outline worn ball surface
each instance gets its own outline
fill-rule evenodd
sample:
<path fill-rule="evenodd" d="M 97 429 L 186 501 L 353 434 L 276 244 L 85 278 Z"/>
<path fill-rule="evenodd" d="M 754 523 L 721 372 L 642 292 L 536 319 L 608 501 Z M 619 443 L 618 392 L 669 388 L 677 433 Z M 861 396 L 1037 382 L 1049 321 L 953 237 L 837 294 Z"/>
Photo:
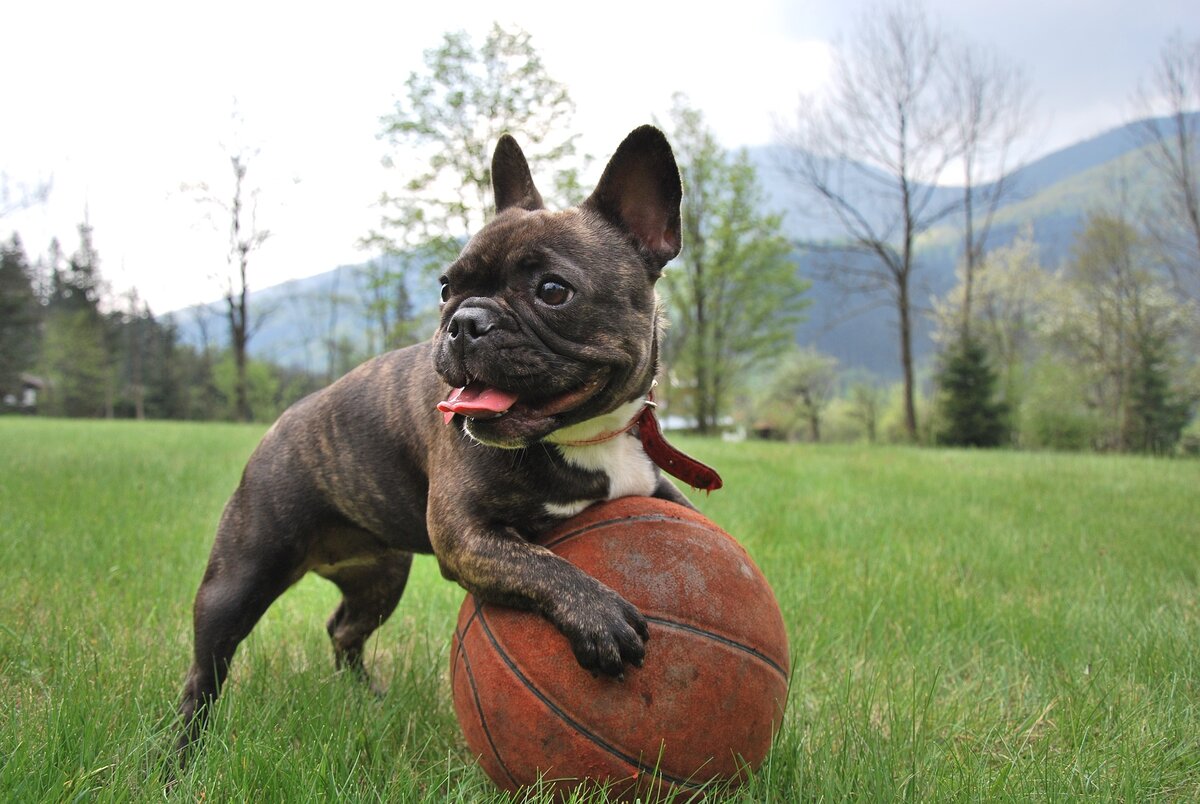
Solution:
<path fill-rule="evenodd" d="M 509 791 L 533 784 L 540 778 L 563 794 L 582 784 L 605 784 L 620 795 L 687 792 L 713 779 L 738 781 L 763 761 L 782 719 L 788 686 L 789 660 L 787 638 L 779 607 L 763 575 L 735 540 L 702 515 L 675 504 L 649 498 L 625 498 L 594 505 L 541 540 L 547 547 L 620 593 L 648 618 L 650 635 L 642 668 L 627 667 L 624 680 L 593 676 L 578 665 L 565 638 L 542 616 L 479 602 L 468 594 L 461 609 L 450 656 L 454 705 L 468 745 L 492 780 Z"/>

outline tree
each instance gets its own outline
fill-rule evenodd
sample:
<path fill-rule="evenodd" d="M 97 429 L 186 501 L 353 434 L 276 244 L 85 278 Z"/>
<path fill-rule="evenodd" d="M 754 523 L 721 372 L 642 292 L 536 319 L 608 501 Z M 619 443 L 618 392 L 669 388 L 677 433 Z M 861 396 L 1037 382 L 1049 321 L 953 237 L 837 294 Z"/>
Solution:
<path fill-rule="evenodd" d="M 574 170 L 561 169 L 561 161 L 575 155 L 575 136 L 565 135 L 574 107 L 564 86 L 549 76 L 527 32 L 494 26 L 477 49 L 465 32 L 446 33 L 441 46 L 425 53 L 426 71 L 411 73 L 405 83 L 405 95 L 383 119 L 382 135 L 397 155 L 384 159 L 385 166 L 402 169 L 408 177 L 398 193 L 384 193 L 379 203 L 384 212 L 379 225 L 362 243 L 393 255 L 417 253 L 428 265 L 442 265 L 457 254 L 466 238 L 483 224 L 491 201 L 490 153 L 501 133 L 510 132 L 519 137 L 530 167 L 536 173 L 554 173 L 556 188 L 571 201 L 579 200 L 579 184 Z"/>
<path fill-rule="evenodd" d="M 180 344 L 178 330 L 170 316 L 161 322 L 154 317 L 148 306 L 143 303 L 128 323 L 130 330 L 128 339 L 130 353 L 128 357 L 130 385 L 134 387 L 135 417 L 137 398 L 141 399 L 146 418 L 169 419 L 189 418 L 187 376 L 185 366 L 197 359 L 195 349 Z M 140 353 L 140 380 L 135 380 L 133 351 Z M 136 390 L 140 383 L 141 391 Z"/>
<path fill-rule="evenodd" d="M 1141 86 L 1137 99 L 1138 110 L 1145 118 L 1138 127 L 1138 135 L 1143 145 L 1142 151 L 1157 178 L 1160 191 L 1157 208 L 1147 218 L 1147 225 L 1176 281 L 1194 299 L 1200 301 L 1200 113 L 1200 39 L 1189 42 L 1177 34 L 1164 45 L 1149 84 Z M 1164 106 L 1166 117 L 1158 117 Z"/>
<path fill-rule="evenodd" d="M 414 260 L 412 255 L 385 254 L 367 261 L 356 270 L 353 280 L 361 307 L 369 324 L 366 334 L 368 352 L 373 354 L 380 350 L 395 348 L 419 341 L 421 337 L 416 320 L 416 312 L 409 289 L 410 265 Z"/>
<path fill-rule="evenodd" d="M 1165 332 L 1141 332 L 1136 341 L 1134 367 L 1130 382 L 1129 417 L 1126 436 L 1129 448 L 1137 451 L 1158 454 L 1169 454 L 1179 441 L 1183 430 L 1191 419 L 1194 400 L 1176 386 L 1172 376 L 1173 370 L 1170 347 Z"/>
<path fill-rule="evenodd" d="M 1006 422 L 1007 406 L 996 398 L 997 376 L 988 363 L 986 350 L 978 340 L 968 333 L 957 338 L 949 349 L 943 353 L 936 380 L 940 393 L 938 398 L 939 422 L 936 439 L 940 444 L 954 446 L 992 447 L 1003 444 L 1007 430 Z"/>
<path fill-rule="evenodd" d="M 833 78 L 826 102 L 819 104 L 812 99 L 802 99 L 794 126 L 779 129 L 783 155 L 781 167 L 839 221 L 849 241 L 849 248 L 830 255 L 822 275 L 850 292 L 887 299 L 896 310 L 904 394 L 904 429 L 910 441 L 917 438 L 912 334 L 914 314 L 913 287 L 916 237 L 955 210 L 957 202 L 940 203 L 935 184 L 957 152 L 954 109 L 948 100 L 942 61 L 944 39 L 918 7 L 907 5 L 878 10 L 863 17 L 853 39 L 836 53 Z"/>
<path fill-rule="evenodd" d="M 995 214 L 1002 200 L 1008 197 L 1012 189 L 1012 173 L 1009 163 L 1013 144 L 1025 128 L 1028 114 L 1028 83 L 1022 72 L 1007 65 L 995 54 L 972 46 L 961 46 L 951 52 L 946 62 L 947 78 L 952 113 L 951 135 L 961 168 L 962 191 L 961 210 L 963 226 L 963 291 L 961 317 L 961 336 L 970 338 L 974 280 L 977 267 L 984 257 Z M 984 345 L 977 342 L 960 350 L 964 354 Z M 982 182 L 983 175 L 991 175 L 991 181 Z"/>
<path fill-rule="evenodd" d="M 781 359 L 771 381 L 769 395 L 778 409 L 790 410 L 791 414 L 781 425 L 790 438 L 796 436 L 802 426 L 806 433 L 808 440 L 815 443 L 821 441 L 821 425 L 825 411 L 837 391 L 837 360 L 808 346 L 807 348 L 791 348 Z"/>
<path fill-rule="evenodd" d="M 248 190 L 245 185 L 249 157 L 243 153 L 231 155 L 230 162 L 234 177 L 234 188 L 229 208 L 230 224 L 230 246 L 227 261 L 230 271 L 225 297 L 230 331 L 230 341 L 236 369 L 235 392 L 236 405 L 235 414 L 240 421 L 251 421 L 253 416 L 248 393 L 247 368 L 247 346 L 252 333 L 249 317 L 248 300 L 249 295 L 248 266 L 250 255 L 262 245 L 271 234 L 257 225 L 257 189 Z"/>
<path fill-rule="evenodd" d="M 13 183 L 7 173 L 0 172 L 0 218 L 4 218 L 11 214 L 45 202 L 49 196 L 52 184 L 48 181 L 40 181 L 33 185 L 21 183 Z"/>
<path fill-rule="evenodd" d="M 34 291 L 32 273 L 24 247 L 18 235 L 14 234 L 8 242 L 0 246 L 0 406 L 9 395 L 19 399 L 21 395 L 21 374 L 31 369 L 36 363 L 39 345 L 40 306 Z"/>
<path fill-rule="evenodd" d="M 108 327 L 99 306 L 105 287 L 100 272 L 100 259 L 92 241 L 93 229 L 86 220 L 79 227 L 79 247 L 69 259 L 65 270 L 60 266 L 56 243 L 52 243 L 50 293 L 47 303 L 41 369 L 51 384 L 44 409 L 51 414 L 78 417 L 112 416 L 114 392 L 113 366 Z"/>
<path fill-rule="evenodd" d="M 1147 266 L 1146 242 L 1129 222 L 1111 213 L 1091 213 L 1049 303 L 1044 329 L 1055 349 L 1067 356 L 1088 377 L 1088 404 L 1100 413 L 1107 427 L 1096 446 L 1112 450 L 1161 449 L 1163 444 L 1177 440 L 1184 423 L 1172 411 L 1177 404 L 1185 404 L 1181 394 L 1162 389 L 1178 361 L 1174 345 L 1196 314 L 1194 305 L 1182 301 L 1167 289 Z M 1178 422 L 1173 432 L 1166 432 L 1163 423 Z"/>
<path fill-rule="evenodd" d="M 974 301 L 969 307 L 965 263 L 956 268 L 957 283 L 945 296 L 933 302 L 934 338 L 944 352 L 953 350 L 962 337 L 964 319 L 968 319 L 967 332 L 985 351 L 989 364 L 998 373 L 999 397 L 1012 412 L 1019 407 L 1024 386 L 1023 371 L 1036 357 L 1037 343 L 1036 332 L 1048 277 L 1041 264 L 1031 227 L 1026 226 L 1020 230 L 1012 242 L 987 253 L 976 267 L 972 294 Z"/>
<path fill-rule="evenodd" d="M 852 384 L 849 390 L 848 411 L 850 418 L 860 425 L 869 444 L 876 443 L 878 435 L 878 424 L 884 399 L 883 390 L 876 383 L 865 381 L 859 381 Z"/>
<path fill-rule="evenodd" d="M 270 231 L 259 226 L 257 216 L 259 188 L 246 182 L 250 164 L 257 152 L 249 149 L 237 149 L 228 155 L 232 176 L 232 185 L 227 195 L 212 190 L 206 182 L 186 188 L 195 193 L 197 201 L 219 211 L 228 223 L 228 244 L 226 252 L 226 271 L 223 278 L 226 314 L 235 369 L 234 388 L 235 399 L 234 416 L 239 421 L 251 421 L 253 417 L 247 379 L 248 343 L 262 321 L 262 316 L 256 321 L 252 320 L 249 307 L 249 265 L 251 257 L 271 236 Z"/>
<path fill-rule="evenodd" d="M 681 213 L 683 248 L 678 260 L 664 273 L 665 296 L 672 312 L 666 352 L 673 371 L 691 391 L 690 407 L 699 431 L 706 434 L 716 428 L 734 387 L 748 367 L 793 342 L 808 283 L 799 278 L 788 241 L 783 237 L 781 215 L 762 214 L 763 200 L 756 173 L 744 151 L 732 157 L 721 148 L 699 111 L 687 107 L 686 99 L 677 95 L 672 113 L 672 139 L 684 189 Z"/>

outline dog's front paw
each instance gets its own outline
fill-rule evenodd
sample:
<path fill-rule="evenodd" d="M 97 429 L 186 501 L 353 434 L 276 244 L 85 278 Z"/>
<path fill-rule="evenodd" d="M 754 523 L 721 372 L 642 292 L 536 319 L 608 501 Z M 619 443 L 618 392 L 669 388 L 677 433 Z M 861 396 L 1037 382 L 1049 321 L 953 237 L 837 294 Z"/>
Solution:
<path fill-rule="evenodd" d="M 578 662 L 587 671 L 622 678 L 625 664 L 641 666 L 645 653 L 645 643 L 650 638 L 647 622 L 638 609 L 609 588 L 598 583 L 595 589 L 584 595 L 572 596 L 569 601 L 555 607 L 549 614 L 549 618 L 567 638 Z"/>

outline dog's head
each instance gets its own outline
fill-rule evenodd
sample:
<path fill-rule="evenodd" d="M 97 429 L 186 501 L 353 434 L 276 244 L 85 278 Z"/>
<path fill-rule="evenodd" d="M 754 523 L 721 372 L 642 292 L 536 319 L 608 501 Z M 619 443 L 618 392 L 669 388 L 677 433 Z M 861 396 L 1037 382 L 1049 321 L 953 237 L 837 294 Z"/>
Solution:
<path fill-rule="evenodd" d="M 454 390 L 441 408 L 450 417 L 461 417 L 468 433 L 478 441 L 495 446 L 522 448 L 561 429 L 600 417 L 648 394 L 655 369 L 658 308 L 654 286 L 665 264 L 679 253 L 681 184 L 672 151 L 661 131 L 646 125 L 632 132 L 614 153 L 592 195 L 582 205 L 562 211 L 546 211 L 521 149 L 510 135 L 500 138 L 491 165 L 497 215 L 471 239 L 442 277 L 441 323 L 432 343 L 436 370 Z"/>

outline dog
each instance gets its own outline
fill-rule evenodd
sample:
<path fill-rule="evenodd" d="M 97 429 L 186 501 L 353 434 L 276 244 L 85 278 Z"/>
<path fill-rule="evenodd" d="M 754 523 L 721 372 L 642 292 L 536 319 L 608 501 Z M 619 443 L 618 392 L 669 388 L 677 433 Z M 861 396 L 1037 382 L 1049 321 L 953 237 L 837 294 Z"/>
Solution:
<path fill-rule="evenodd" d="M 368 679 L 363 664 L 363 643 L 393 612 L 404 590 L 414 553 L 434 553 L 442 574 L 482 600 L 539 612 L 565 636 L 582 669 L 620 679 L 626 665 L 641 665 L 649 635 L 643 615 L 613 590 L 531 540 L 596 501 L 636 494 L 691 504 L 659 470 L 660 465 L 703 489 L 721 485 L 716 473 L 665 444 L 649 401 L 658 365 L 661 310 L 655 287 L 664 267 L 680 250 L 681 181 L 670 145 L 658 129 L 646 125 L 633 131 L 618 147 L 589 199 L 564 211 L 546 210 L 521 149 L 509 134 L 498 140 L 491 165 L 496 214 L 469 241 L 441 278 L 440 325 L 432 340 L 378 356 L 286 410 L 255 449 L 223 513 L 194 605 L 194 657 L 179 704 L 181 754 L 195 741 L 229 671 L 234 651 L 274 600 L 309 571 L 336 583 L 343 597 L 327 624 L 337 666 Z"/>

